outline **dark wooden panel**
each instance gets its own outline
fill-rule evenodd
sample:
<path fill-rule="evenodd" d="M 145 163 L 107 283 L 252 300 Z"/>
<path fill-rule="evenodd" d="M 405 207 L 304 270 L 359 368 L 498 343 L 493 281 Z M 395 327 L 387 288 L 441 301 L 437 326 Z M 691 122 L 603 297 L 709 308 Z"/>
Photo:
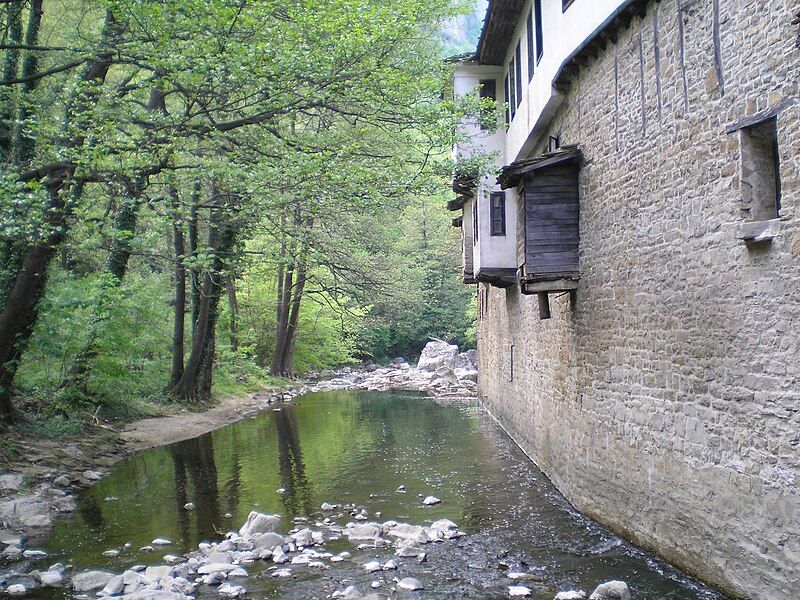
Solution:
<path fill-rule="evenodd" d="M 550 241 L 528 240 L 527 245 L 529 252 L 557 252 L 576 251 L 580 248 L 577 239 L 574 241 L 565 241 L 561 240 L 557 241 Z"/>

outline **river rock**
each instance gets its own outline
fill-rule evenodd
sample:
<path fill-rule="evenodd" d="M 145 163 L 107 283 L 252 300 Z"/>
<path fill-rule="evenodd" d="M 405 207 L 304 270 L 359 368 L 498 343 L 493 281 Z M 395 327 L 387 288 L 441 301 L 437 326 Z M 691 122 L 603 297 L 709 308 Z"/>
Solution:
<path fill-rule="evenodd" d="M 0 544 L 7 546 L 21 546 L 23 541 L 22 536 L 5 531 L 0 530 Z"/>
<path fill-rule="evenodd" d="M 230 563 L 208 563 L 198 568 L 197 573 L 203 575 L 217 573 L 226 573 L 235 569 L 239 567 Z"/>
<path fill-rule="evenodd" d="M 209 554 L 205 562 L 209 564 L 216 563 L 233 563 L 233 558 L 230 553 L 224 552 L 214 551 Z"/>
<path fill-rule="evenodd" d="M 22 474 L 9 474 L 0 475 L 0 490 L 7 491 L 17 491 L 22 487 L 24 482 Z"/>
<path fill-rule="evenodd" d="M 14 596 L 21 596 L 27 594 L 27 589 L 24 585 L 20 584 L 14 584 L 7 587 L 5 591 L 6 594 Z"/>
<path fill-rule="evenodd" d="M 53 480 L 53 484 L 60 487 L 67 487 L 71 485 L 71 481 L 67 475 L 60 475 Z"/>
<path fill-rule="evenodd" d="M 52 505 L 55 510 L 61 513 L 65 513 L 74 512 L 77 507 L 76 502 L 74 497 L 70 495 L 66 495 L 53 501 Z"/>
<path fill-rule="evenodd" d="M 531 591 L 528 587 L 522 586 L 509 586 L 508 590 L 509 592 L 509 596 L 514 597 L 526 597 L 531 595 Z"/>
<path fill-rule="evenodd" d="M 42 528 L 49 527 L 52 523 L 49 511 L 49 504 L 40 496 L 34 495 L 17 498 L 6 502 L 0 503 L 0 519 L 6 519 L 12 523 L 16 523 L 25 528 Z"/>
<path fill-rule="evenodd" d="M 422 526 L 420 526 L 401 523 L 390 529 L 387 535 L 398 538 L 402 540 L 407 540 L 416 543 L 427 543 L 430 539 Z"/>
<path fill-rule="evenodd" d="M 92 482 L 100 480 L 103 476 L 102 473 L 95 471 L 88 470 L 82 473 L 82 478 L 88 482 Z"/>
<path fill-rule="evenodd" d="M 77 592 L 87 592 L 101 589 L 115 576 L 111 573 L 100 571 L 87 571 L 75 575 L 72 580 L 72 587 Z"/>
<path fill-rule="evenodd" d="M 433 340 L 427 343 L 420 356 L 417 366 L 417 370 L 424 371 L 433 372 L 442 367 L 453 369 L 456 365 L 456 358 L 458 355 L 458 347 L 447 343 L 441 340 Z"/>
<path fill-rule="evenodd" d="M 165 590 L 143 589 L 123 596 L 124 600 L 193 600 L 191 596 Z"/>
<path fill-rule="evenodd" d="M 171 540 L 164 538 L 157 538 L 151 541 L 151 545 L 156 546 L 165 546 L 170 545 L 172 544 Z"/>
<path fill-rule="evenodd" d="M 364 564 L 364 569 L 368 572 L 373 572 L 380 571 L 382 567 L 379 561 L 371 561 L 369 562 Z"/>
<path fill-rule="evenodd" d="M 397 582 L 397 588 L 399 589 L 412 591 L 416 591 L 424 589 L 424 587 L 419 580 L 410 577 L 406 577 Z"/>
<path fill-rule="evenodd" d="M 351 540 L 375 540 L 381 535 L 381 529 L 376 525 L 370 523 L 368 524 L 350 524 L 343 530 L 343 534 Z"/>
<path fill-rule="evenodd" d="M 266 515 L 255 511 L 251 511 L 245 523 L 239 531 L 239 536 L 252 536 L 257 533 L 275 533 L 278 528 L 280 520 L 280 516 L 276 515 Z"/>
<path fill-rule="evenodd" d="M 52 570 L 52 566 L 51 569 L 43 572 L 39 572 L 38 578 L 42 586 L 51 587 L 58 587 L 62 585 L 64 581 L 63 573 L 59 570 Z"/>
<path fill-rule="evenodd" d="M 621 581 L 610 581 L 601 584 L 596 588 L 588 600 L 630 600 L 631 596 L 627 584 Z"/>
<path fill-rule="evenodd" d="M 106 584 L 98 595 L 106 596 L 107 595 L 116 595 L 121 594 L 125 586 L 124 579 L 122 575 L 118 575 L 111 578 Z"/>
<path fill-rule="evenodd" d="M 423 501 L 424 506 L 425 505 L 433 505 L 438 504 L 442 502 L 441 500 L 434 496 L 427 496 Z"/>
<path fill-rule="evenodd" d="M 37 550 L 23 550 L 23 557 L 28 559 L 35 560 L 39 560 L 43 559 L 47 557 L 47 553 L 43 551 Z"/>
<path fill-rule="evenodd" d="M 1 554 L 0 552 L 0 557 L 9 560 L 16 560 L 22 558 L 22 550 L 18 546 L 14 546 L 10 545 L 5 548 Z"/>
<path fill-rule="evenodd" d="M 264 533 L 254 537 L 254 548 L 271 550 L 284 544 L 284 538 L 278 534 L 274 533 Z"/>
<path fill-rule="evenodd" d="M 586 592 L 580 591 L 571 590 L 569 591 L 563 591 L 556 594 L 554 600 L 586 600 Z"/>
<path fill-rule="evenodd" d="M 143 576 L 149 581 L 154 582 L 158 582 L 164 579 L 172 577 L 174 572 L 173 567 L 166 565 L 160 566 L 148 566 L 144 571 Z"/>
<path fill-rule="evenodd" d="M 217 591 L 219 595 L 227 597 L 234 598 L 241 596 L 245 593 L 245 589 L 241 586 L 234 586 L 228 583 L 224 583 L 219 587 Z"/>

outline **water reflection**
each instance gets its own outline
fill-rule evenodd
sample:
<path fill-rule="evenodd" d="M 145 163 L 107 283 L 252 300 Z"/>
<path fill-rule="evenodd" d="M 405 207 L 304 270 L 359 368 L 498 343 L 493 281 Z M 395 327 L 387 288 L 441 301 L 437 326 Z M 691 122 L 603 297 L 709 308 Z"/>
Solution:
<path fill-rule="evenodd" d="M 456 542 L 431 545 L 429 563 L 403 565 L 403 576 L 414 576 L 426 582 L 425 598 L 472 597 L 478 598 L 507 597 L 505 568 L 536 570 L 544 580 L 534 597 L 551 599 L 557 589 L 590 589 L 600 581 L 615 578 L 628 580 L 637 599 L 709 599 L 720 598 L 578 515 L 525 456 L 479 407 L 471 403 L 443 403 L 410 394 L 330 392 L 305 396 L 297 405 L 269 412 L 201 437 L 136 455 L 80 496 L 76 517 L 56 527 L 46 547 L 56 559 L 83 567 L 105 567 L 118 571 L 134 564 L 160 563 L 164 553 L 185 553 L 204 540 L 220 539 L 223 532 L 239 526 L 251 509 L 282 514 L 286 530 L 295 516 L 318 514 L 321 502 L 353 502 L 382 517 L 422 524 L 442 517 L 451 519 L 470 535 Z M 391 555 L 391 550 L 380 550 L 335 567 L 324 576 L 296 568 L 297 581 L 275 583 L 268 578 L 251 577 L 246 584 L 255 597 L 308 598 L 326 596 L 346 578 L 366 585 L 376 576 L 365 574 L 359 563 Z M 149 554 L 137 551 L 157 537 L 170 538 L 174 545 Z M 433 507 L 422 506 L 420 497 L 431 493 L 444 501 Z M 115 558 L 103 557 L 104 550 L 121 549 L 126 542 L 133 546 Z M 404 494 L 395 491 L 400 484 L 409 490 Z"/>

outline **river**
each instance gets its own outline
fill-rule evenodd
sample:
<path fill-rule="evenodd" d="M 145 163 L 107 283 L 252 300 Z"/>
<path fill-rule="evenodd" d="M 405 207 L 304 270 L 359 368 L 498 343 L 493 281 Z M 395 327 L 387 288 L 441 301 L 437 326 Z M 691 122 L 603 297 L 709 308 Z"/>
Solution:
<path fill-rule="evenodd" d="M 195 550 L 200 541 L 221 540 L 225 531 L 239 529 L 251 511 L 282 514 L 282 534 L 292 528 L 295 516 L 321 520 L 320 504 L 355 504 L 377 522 L 392 520 L 420 525 L 442 518 L 452 519 L 466 536 L 426 545 L 427 561 L 397 559 L 399 570 L 367 574 L 362 565 L 368 561 L 393 559 L 393 547 L 362 549 L 343 538 L 325 543 L 329 552 L 350 551 L 353 557 L 323 570 L 290 564 L 293 577 L 278 580 L 269 576 L 272 563 L 261 561 L 247 567 L 250 575 L 236 582 L 253 598 L 320 599 L 351 584 L 368 593 L 372 581 L 382 582 L 378 592 L 391 595 L 392 577 L 416 577 L 425 587 L 418 598 L 508 598 L 509 572 L 529 572 L 542 581 L 526 582 L 536 599 L 551 600 L 558 590 L 582 589 L 590 592 L 601 582 L 614 579 L 627 581 L 635 600 L 695 599 L 712 600 L 723 598 L 655 557 L 639 550 L 576 512 L 476 401 L 442 401 L 402 392 L 364 393 L 337 391 L 305 395 L 293 403 L 191 440 L 142 452 L 117 466 L 109 475 L 79 495 L 76 516 L 57 524 L 45 545 L 49 561 L 120 572 L 136 564 L 160 564 L 167 553 L 178 555 Z M 166 538 L 172 542 L 151 552 L 139 552 L 155 538 Z M 39 598 L 68 597 L 69 592 L 37 591 Z M 443 501 L 435 506 L 423 506 L 422 498 L 432 494 Z M 199 587 L 197 597 L 214 597 L 213 588 Z M 346 513 L 336 520 L 341 526 L 354 518 Z M 107 550 L 120 550 L 118 557 L 104 556 Z"/>

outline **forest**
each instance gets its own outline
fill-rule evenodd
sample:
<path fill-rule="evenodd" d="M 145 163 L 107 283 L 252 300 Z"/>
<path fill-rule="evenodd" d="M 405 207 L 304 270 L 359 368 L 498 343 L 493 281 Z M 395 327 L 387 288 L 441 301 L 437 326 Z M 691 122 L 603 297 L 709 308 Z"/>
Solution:
<path fill-rule="evenodd" d="M 0 415 L 47 436 L 76 432 L 90 419 L 133 419 L 163 402 L 202 408 L 220 394 L 248 392 L 327 367 L 417 355 L 430 335 L 467 347 L 474 343 L 472 289 L 459 283 L 459 240 L 445 209 L 454 168 L 450 156 L 456 122 L 487 107 L 449 94 L 450 67 L 441 31 L 466 7 L 448 0 L 11 0 L 2 3 L 0 128 Z"/>

